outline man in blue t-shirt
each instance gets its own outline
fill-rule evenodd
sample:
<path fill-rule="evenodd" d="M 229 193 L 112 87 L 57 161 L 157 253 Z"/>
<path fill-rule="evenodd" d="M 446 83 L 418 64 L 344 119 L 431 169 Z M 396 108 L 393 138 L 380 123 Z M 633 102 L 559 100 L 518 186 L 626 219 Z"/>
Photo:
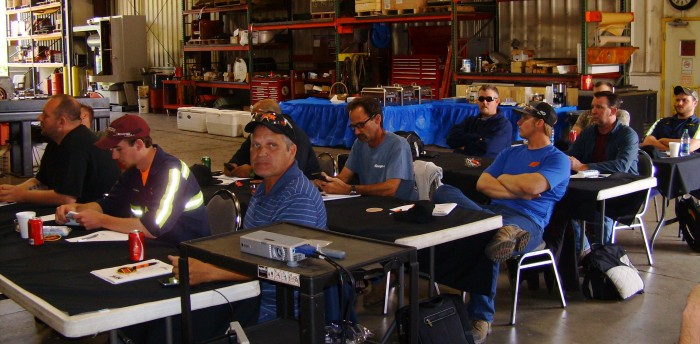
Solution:
<path fill-rule="evenodd" d="M 692 152 L 700 148 L 700 131 L 697 130 L 700 123 L 695 114 L 695 110 L 698 104 L 698 92 L 689 88 L 681 86 L 675 86 L 674 91 L 675 99 L 674 106 L 676 113 L 675 115 L 657 120 L 648 131 L 641 145 L 644 146 L 651 145 L 662 151 L 669 151 L 669 142 L 679 142 L 683 133 L 687 128 L 690 138 L 690 151 Z"/>
<path fill-rule="evenodd" d="M 472 323 L 472 334 L 476 343 L 483 343 L 490 331 L 495 311 L 494 303 L 500 262 L 504 261 L 513 255 L 533 251 L 541 242 L 544 229 L 550 219 L 555 203 L 563 197 L 568 184 L 570 163 L 568 157 L 551 144 L 550 136 L 557 119 L 556 113 L 550 105 L 543 102 L 535 102 L 525 109 L 516 111 L 522 112 L 522 116 L 518 122 L 520 136 L 527 139 L 528 144 L 509 148 L 498 155 L 492 165 L 487 168 L 477 181 L 477 190 L 492 199 L 491 205 L 479 205 L 469 199 L 458 189 L 449 185 L 443 185 L 435 191 L 434 199 L 435 203 L 457 203 L 460 207 L 498 214 L 502 216 L 504 226 L 500 228 L 486 247 L 484 252 L 489 259 L 479 260 L 474 268 L 483 278 L 483 283 L 490 283 L 490 295 L 471 293 L 468 310 Z"/>
<path fill-rule="evenodd" d="M 336 179 L 326 175 L 326 180 L 316 180 L 315 184 L 325 192 L 332 194 L 355 194 L 381 196 L 392 196 L 408 200 L 418 200 L 418 194 L 414 179 L 413 163 L 410 146 L 406 140 L 393 133 L 384 130 L 382 122 L 383 118 L 381 106 L 376 98 L 368 97 L 359 97 L 348 104 L 350 126 L 357 138 L 354 143 L 345 166 Z M 349 184 L 356 173 L 359 177 L 359 185 Z"/>

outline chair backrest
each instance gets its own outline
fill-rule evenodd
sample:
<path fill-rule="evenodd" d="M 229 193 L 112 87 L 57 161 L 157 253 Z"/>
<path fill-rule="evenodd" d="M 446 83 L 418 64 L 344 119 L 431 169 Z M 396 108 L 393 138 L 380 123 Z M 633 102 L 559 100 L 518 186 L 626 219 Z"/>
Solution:
<path fill-rule="evenodd" d="M 655 167 L 654 169 L 652 158 L 643 150 L 639 148 L 638 155 L 638 162 L 637 169 L 640 176 L 650 177 L 654 176 L 655 172 Z"/>
<path fill-rule="evenodd" d="M 326 152 L 322 152 L 317 156 L 319 163 L 322 172 L 326 173 L 326 175 L 334 177 L 338 175 L 338 168 L 337 163 L 334 157 L 331 153 Z"/>
<path fill-rule="evenodd" d="M 242 223 L 240 202 L 233 192 L 229 190 L 223 189 L 217 191 L 207 203 L 206 208 L 212 235 L 217 234 L 235 231 L 239 229 Z"/>
<path fill-rule="evenodd" d="M 338 172 L 342 172 L 342 171 L 349 156 L 349 154 L 348 153 L 344 153 L 342 154 L 338 154 L 337 157 L 337 166 Z"/>

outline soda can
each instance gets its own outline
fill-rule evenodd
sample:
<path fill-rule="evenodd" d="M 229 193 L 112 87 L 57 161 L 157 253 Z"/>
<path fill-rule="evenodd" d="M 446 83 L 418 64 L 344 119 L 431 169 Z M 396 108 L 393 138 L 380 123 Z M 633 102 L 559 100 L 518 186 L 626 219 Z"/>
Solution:
<path fill-rule="evenodd" d="M 577 140 L 578 132 L 573 130 L 569 132 L 569 139 L 571 142 L 575 142 Z"/>
<path fill-rule="evenodd" d="M 211 171 L 211 158 L 207 156 L 203 156 L 201 160 L 203 165 L 210 169 Z"/>
<path fill-rule="evenodd" d="M 34 246 L 38 246 L 44 244 L 43 233 L 43 223 L 41 219 L 36 217 L 28 220 L 29 240 L 29 244 Z"/>
<path fill-rule="evenodd" d="M 143 232 L 139 230 L 134 230 L 129 233 L 128 237 L 129 253 L 129 257 L 131 261 L 136 262 L 144 260 L 145 254 L 145 236 Z"/>

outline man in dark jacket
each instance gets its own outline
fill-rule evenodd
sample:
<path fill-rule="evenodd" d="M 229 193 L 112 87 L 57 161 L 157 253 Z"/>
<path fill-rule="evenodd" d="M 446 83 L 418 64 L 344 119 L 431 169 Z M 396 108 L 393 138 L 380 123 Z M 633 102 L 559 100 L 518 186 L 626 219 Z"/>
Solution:
<path fill-rule="evenodd" d="M 511 146 L 513 125 L 498 111 L 498 106 L 500 102 L 498 90 L 495 86 L 485 85 L 479 89 L 478 96 L 478 104 L 480 111 L 479 116 L 472 116 L 468 117 L 461 123 L 452 127 L 449 132 L 446 140 L 448 145 L 453 148 L 457 152 L 473 156 L 480 156 L 493 158 L 500 152 Z"/>

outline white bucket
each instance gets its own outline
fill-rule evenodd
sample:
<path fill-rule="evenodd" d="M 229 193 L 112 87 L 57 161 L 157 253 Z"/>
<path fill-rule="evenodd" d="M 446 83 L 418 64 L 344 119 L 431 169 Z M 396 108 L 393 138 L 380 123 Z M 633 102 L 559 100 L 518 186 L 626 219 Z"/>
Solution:
<path fill-rule="evenodd" d="M 139 112 L 140 113 L 149 113 L 149 98 L 140 98 L 139 100 L 138 98 Z"/>

